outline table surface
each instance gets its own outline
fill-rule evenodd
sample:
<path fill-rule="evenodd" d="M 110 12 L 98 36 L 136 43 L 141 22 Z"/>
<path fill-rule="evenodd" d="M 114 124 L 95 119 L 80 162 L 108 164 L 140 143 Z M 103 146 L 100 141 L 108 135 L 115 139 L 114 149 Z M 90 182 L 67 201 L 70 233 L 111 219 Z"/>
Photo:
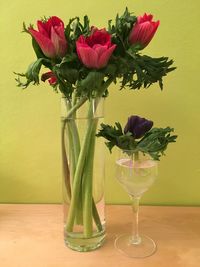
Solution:
<path fill-rule="evenodd" d="M 64 245 L 63 236 L 63 222 L 62 205 L 32 204 L 0 204 L 0 266 L 5 267 L 99 267 L 109 266 L 116 267 L 127 267 L 131 266 L 138 267 L 200 267 L 200 207 L 178 207 L 144 206 L 140 207 L 140 231 L 151 237 L 156 241 L 158 249 L 154 255 L 144 259 L 135 259 L 129 258 L 121 254 L 114 248 L 113 244 L 116 236 L 126 232 L 130 232 L 132 223 L 132 214 L 129 206 L 121 205 L 112 205 L 106 206 L 107 230 L 107 240 L 102 248 L 92 252 L 82 253 L 73 251 L 69 249 Z"/>

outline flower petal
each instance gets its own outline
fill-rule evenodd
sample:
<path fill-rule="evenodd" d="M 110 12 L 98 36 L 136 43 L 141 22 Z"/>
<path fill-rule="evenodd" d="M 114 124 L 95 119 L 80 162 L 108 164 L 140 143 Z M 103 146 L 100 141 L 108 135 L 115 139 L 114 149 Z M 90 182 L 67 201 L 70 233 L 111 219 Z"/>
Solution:
<path fill-rule="evenodd" d="M 41 80 L 44 82 L 48 79 L 49 84 L 51 85 L 55 85 L 57 82 L 57 78 L 53 72 L 52 71 L 48 71 L 50 72 L 43 73 L 41 77 Z"/>
<path fill-rule="evenodd" d="M 136 23 L 133 27 L 131 31 L 129 36 L 129 40 L 131 44 L 137 44 L 141 45 L 141 48 L 143 48 L 149 44 L 149 43 L 152 39 L 159 25 L 159 21 L 156 22 L 152 21 L 153 17 L 153 15 L 145 13 L 143 16 L 139 16 Z"/>
<path fill-rule="evenodd" d="M 50 85 L 55 85 L 57 83 L 57 79 L 56 76 L 52 76 L 48 81 Z"/>
<path fill-rule="evenodd" d="M 41 21 L 37 21 L 37 24 L 38 30 L 40 33 L 48 38 L 50 37 L 48 30 L 45 24 L 46 23 L 44 23 Z"/>
<path fill-rule="evenodd" d="M 152 21 L 153 17 L 153 15 L 145 13 L 144 14 L 143 16 L 139 16 L 137 19 L 137 23 L 142 23 L 148 21 Z"/>
<path fill-rule="evenodd" d="M 41 80 L 44 82 L 48 79 L 52 77 L 53 73 L 52 71 L 48 71 L 50 72 L 43 73 L 41 77 Z"/>
<path fill-rule="evenodd" d="M 99 44 L 95 44 L 92 49 L 95 50 L 98 55 L 98 58 L 100 58 L 100 57 L 108 48 L 109 47 L 105 46 Z"/>
<path fill-rule="evenodd" d="M 64 24 L 62 20 L 56 16 L 53 16 L 47 21 L 52 24 L 50 25 L 54 27 L 57 26 L 62 26 L 64 29 Z"/>
<path fill-rule="evenodd" d="M 124 133 L 126 134 L 128 132 L 132 133 L 133 137 L 137 139 L 142 137 L 147 132 L 152 128 L 153 124 L 153 122 L 144 118 L 142 118 L 136 115 L 133 115 L 128 118 L 128 121 L 124 129 Z"/>
<path fill-rule="evenodd" d="M 108 49 L 100 56 L 98 64 L 100 69 L 101 68 L 102 68 L 106 66 L 107 65 L 110 58 L 112 54 L 116 47 L 115 43 L 114 45 L 113 45 Z"/>
<path fill-rule="evenodd" d="M 89 68 L 98 68 L 98 56 L 96 52 L 92 48 L 88 47 L 83 47 L 79 46 L 78 51 L 78 53 L 79 57 L 84 65 Z"/>
<path fill-rule="evenodd" d="M 56 56 L 56 52 L 53 44 L 50 39 L 45 36 L 42 34 L 38 32 L 32 28 L 27 29 L 34 38 L 38 44 L 45 55 L 50 58 L 54 58 Z"/>
<path fill-rule="evenodd" d="M 64 35 L 64 28 L 60 29 L 60 27 L 52 27 L 51 30 L 51 40 L 55 48 L 56 54 L 57 56 L 62 57 L 66 54 L 67 46 L 67 42 Z M 57 28 L 58 32 L 54 29 Z M 60 32 L 63 31 L 63 34 Z M 62 38 L 61 36 L 62 34 Z"/>
<path fill-rule="evenodd" d="M 79 57 L 83 64 L 90 68 L 94 68 L 99 69 L 104 67 L 107 63 L 110 57 L 116 46 L 117 45 L 112 45 L 111 40 L 111 35 L 104 29 L 99 30 L 95 27 L 92 27 L 92 32 L 90 36 L 86 37 L 82 35 L 79 37 L 76 43 L 77 53 Z"/>

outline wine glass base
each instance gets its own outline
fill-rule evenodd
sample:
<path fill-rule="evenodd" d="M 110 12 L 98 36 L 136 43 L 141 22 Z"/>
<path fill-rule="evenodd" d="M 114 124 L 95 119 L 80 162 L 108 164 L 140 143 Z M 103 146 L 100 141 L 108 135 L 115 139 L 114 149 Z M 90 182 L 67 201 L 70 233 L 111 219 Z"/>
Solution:
<path fill-rule="evenodd" d="M 125 235 L 122 235 L 117 238 L 116 239 L 114 244 L 116 249 L 118 250 L 125 255 L 129 257 L 136 258 L 144 258 L 150 256 L 156 252 L 157 247 L 155 243 L 152 239 L 147 236 L 140 236 L 141 240 L 142 241 L 138 244 L 134 244 L 131 242 L 132 236 L 128 234 L 123 234 Z"/>

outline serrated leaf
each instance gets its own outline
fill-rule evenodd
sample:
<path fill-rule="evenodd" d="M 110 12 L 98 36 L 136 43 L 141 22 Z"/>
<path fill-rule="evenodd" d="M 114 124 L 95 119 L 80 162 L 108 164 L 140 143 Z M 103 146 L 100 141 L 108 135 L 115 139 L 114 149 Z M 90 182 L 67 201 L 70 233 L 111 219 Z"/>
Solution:
<path fill-rule="evenodd" d="M 59 70 L 59 74 L 70 83 L 73 84 L 75 84 L 78 78 L 78 76 L 79 74 L 77 69 L 70 68 L 68 65 L 69 64 L 62 64 L 61 66 L 60 64 Z"/>
<path fill-rule="evenodd" d="M 20 87 L 25 88 L 31 83 L 35 84 L 39 84 L 39 74 L 42 64 L 50 62 L 48 60 L 43 58 L 39 58 L 34 62 L 29 65 L 27 70 L 25 74 L 17 74 L 18 76 L 17 80 L 19 88 Z M 22 82 L 19 76 L 26 78 L 26 81 L 24 82 Z"/>

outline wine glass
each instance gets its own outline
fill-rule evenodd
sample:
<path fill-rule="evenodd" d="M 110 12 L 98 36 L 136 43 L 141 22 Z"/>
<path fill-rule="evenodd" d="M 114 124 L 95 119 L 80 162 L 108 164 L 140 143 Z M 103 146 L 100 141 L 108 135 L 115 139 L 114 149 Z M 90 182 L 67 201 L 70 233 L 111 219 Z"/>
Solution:
<path fill-rule="evenodd" d="M 122 186 L 131 198 L 132 202 L 132 207 L 134 218 L 133 230 L 132 234 L 124 234 L 116 238 L 115 243 L 115 247 L 121 252 L 127 256 L 135 258 L 144 258 L 149 256 L 153 254 L 156 250 L 156 244 L 152 239 L 147 236 L 139 234 L 138 221 L 139 202 L 141 197 L 149 188 L 154 182 L 156 178 L 157 174 L 157 161 L 153 160 L 150 156 L 132 152 L 131 150 L 123 150 L 119 149 L 118 156 L 116 162 L 116 177 Z"/>

